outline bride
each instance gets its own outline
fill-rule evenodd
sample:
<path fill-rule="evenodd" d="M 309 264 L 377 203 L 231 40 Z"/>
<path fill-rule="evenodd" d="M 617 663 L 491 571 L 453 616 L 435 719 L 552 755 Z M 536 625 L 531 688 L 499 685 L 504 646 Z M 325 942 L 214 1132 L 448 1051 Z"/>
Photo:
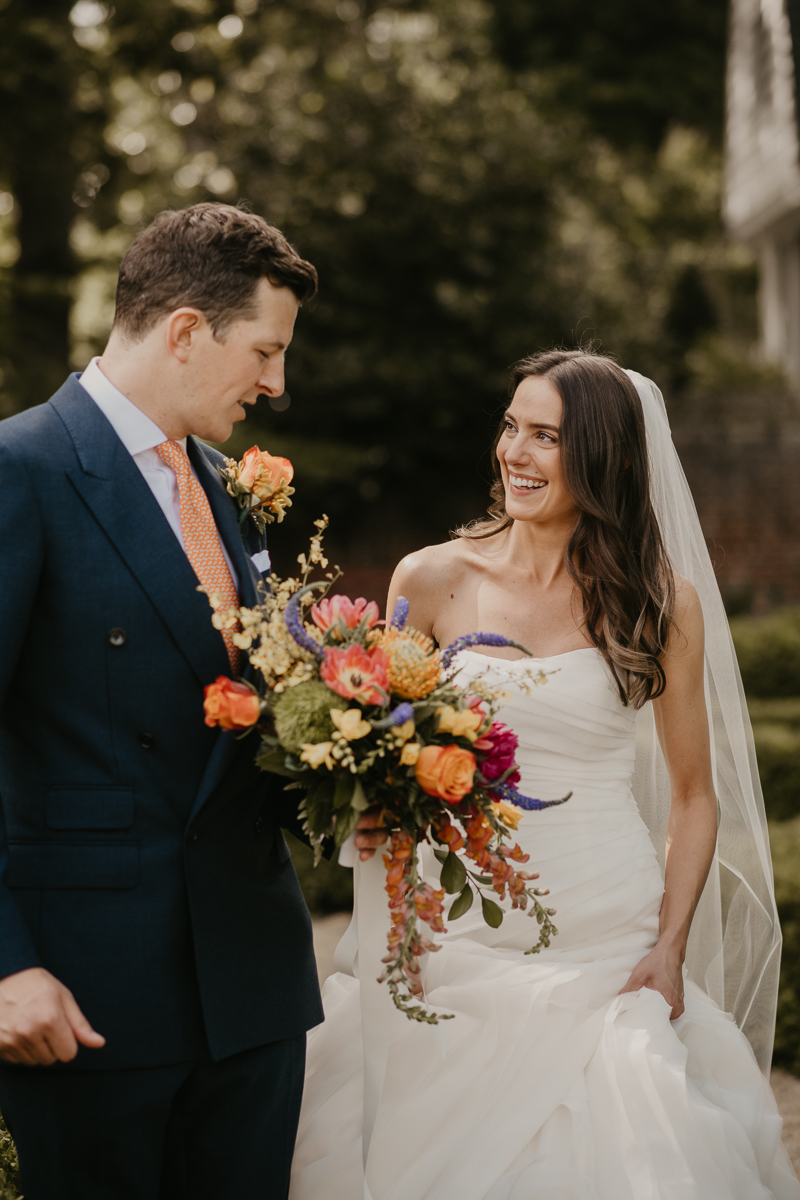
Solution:
<path fill-rule="evenodd" d="M 472 911 L 451 922 L 422 972 L 428 1006 L 456 1017 L 432 1027 L 409 1021 L 393 1008 L 387 990 L 377 984 L 386 922 L 378 813 L 364 814 L 356 841 L 356 912 L 324 991 L 326 1021 L 312 1033 L 290 1200 L 798 1200 L 800 1189 L 780 1142 L 781 1123 L 765 1077 L 771 1050 L 780 944 L 763 812 L 739 677 L 713 572 L 656 386 L 603 357 L 581 350 L 536 354 L 515 368 L 512 398 L 495 441 L 493 502 L 489 517 L 402 561 L 392 582 L 388 611 L 400 593 L 410 600 L 410 624 L 445 645 L 472 631 L 501 633 L 531 649 L 532 661 L 511 650 L 461 651 L 459 681 L 501 682 L 508 699 L 498 717 L 517 732 L 522 792 L 548 799 L 573 792 L 565 805 L 523 815 L 517 837 L 550 893 L 559 932 L 548 950 L 526 957 L 537 931 L 527 914 L 511 912 L 492 930 Z M 437 883 L 436 863 L 424 847 L 422 869 Z"/>

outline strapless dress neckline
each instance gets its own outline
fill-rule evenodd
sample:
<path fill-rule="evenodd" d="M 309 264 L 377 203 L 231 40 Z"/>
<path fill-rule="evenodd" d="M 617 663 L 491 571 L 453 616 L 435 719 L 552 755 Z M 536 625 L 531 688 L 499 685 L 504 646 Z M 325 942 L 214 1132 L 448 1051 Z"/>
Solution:
<path fill-rule="evenodd" d="M 475 657 L 484 658 L 491 662 L 513 664 L 511 663 L 546 662 L 584 652 L 599 654 L 599 650 L 593 646 L 585 646 L 547 656 L 537 655 L 523 656 L 513 659 L 507 659 L 503 657 L 484 654 L 480 651 L 469 648 L 460 651 L 457 657 L 464 654 L 469 654 Z"/>

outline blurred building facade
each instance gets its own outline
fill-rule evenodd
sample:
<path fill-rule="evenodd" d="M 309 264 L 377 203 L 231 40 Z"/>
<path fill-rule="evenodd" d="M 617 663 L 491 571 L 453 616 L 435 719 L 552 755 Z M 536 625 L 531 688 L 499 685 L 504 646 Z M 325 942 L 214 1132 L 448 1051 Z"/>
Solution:
<path fill-rule="evenodd" d="M 727 85 L 725 216 L 731 236 L 750 245 L 758 256 L 760 274 L 761 351 L 765 359 L 782 367 L 794 387 L 800 387 L 800 141 L 798 131 L 800 72 L 800 0 L 732 0 Z"/>

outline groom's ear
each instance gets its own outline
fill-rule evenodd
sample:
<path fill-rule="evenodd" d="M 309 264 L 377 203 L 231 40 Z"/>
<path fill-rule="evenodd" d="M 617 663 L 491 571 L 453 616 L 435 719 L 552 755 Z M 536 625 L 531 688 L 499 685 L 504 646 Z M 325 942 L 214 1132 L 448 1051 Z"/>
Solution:
<path fill-rule="evenodd" d="M 187 362 L 193 346 L 197 343 L 198 337 L 206 324 L 205 318 L 198 310 L 190 307 L 184 307 L 171 312 L 165 321 L 164 334 L 167 351 L 181 362 Z"/>

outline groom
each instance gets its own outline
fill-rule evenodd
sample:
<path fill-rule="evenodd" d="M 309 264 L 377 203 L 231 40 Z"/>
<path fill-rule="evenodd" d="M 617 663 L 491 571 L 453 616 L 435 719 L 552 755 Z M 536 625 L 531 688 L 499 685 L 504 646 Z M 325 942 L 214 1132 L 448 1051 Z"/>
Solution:
<path fill-rule="evenodd" d="M 285 1199 L 302 1089 L 306 1031 L 322 1019 L 308 916 L 280 827 L 293 821 L 278 781 L 254 768 L 255 734 L 242 741 L 203 724 L 203 686 L 244 668 L 235 646 L 215 630 L 201 585 L 252 606 L 269 556 L 252 520 L 237 528 L 238 511 L 216 469 L 222 457 L 195 439 L 223 442 L 259 395 L 284 391 L 283 361 L 299 306 L 316 292 L 316 271 L 262 218 L 229 206 L 208 203 L 161 215 L 137 237 L 121 264 L 114 327 L 105 353 L 45 404 L 0 423 L 0 1108 L 18 1145 L 25 1200 Z"/>

